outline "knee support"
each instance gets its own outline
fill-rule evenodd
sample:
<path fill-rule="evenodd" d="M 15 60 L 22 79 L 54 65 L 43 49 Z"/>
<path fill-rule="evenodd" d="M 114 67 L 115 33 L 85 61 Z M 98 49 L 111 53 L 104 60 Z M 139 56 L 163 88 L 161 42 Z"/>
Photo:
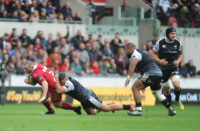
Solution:
<path fill-rule="evenodd" d="M 166 99 L 166 97 L 162 94 L 162 90 L 154 90 L 156 91 L 152 91 L 153 95 L 160 101 L 162 101 Z"/>
<path fill-rule="evenodd" d="M 172 83 L 174 81 L 180 81 L 180 76 L 178 75 L 173 75 L 171 78 Z"/>

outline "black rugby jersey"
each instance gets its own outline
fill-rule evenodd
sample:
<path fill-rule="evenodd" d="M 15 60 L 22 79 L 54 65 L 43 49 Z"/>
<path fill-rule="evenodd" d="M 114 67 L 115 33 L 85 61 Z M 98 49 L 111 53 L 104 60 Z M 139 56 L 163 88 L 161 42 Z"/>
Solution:
<path fill-rule="evenodd" d="M 174 41 L 170 42 L 167 41 L 166 38 L 164 38 L 157 41 L 157 42 L 153 49 L 158 53 L 158 57 L 161 59 L 166 59 L 164 60 L 168 61 L 168 65 L 165 66 L 159 65 L 161 68 L 161 69 L 165 69 L 178 68 L 172 63 L 176 60 L 177 60 L 180 54 L 180 53 L 183 49 L 181 42 L 176 39 Z"/>

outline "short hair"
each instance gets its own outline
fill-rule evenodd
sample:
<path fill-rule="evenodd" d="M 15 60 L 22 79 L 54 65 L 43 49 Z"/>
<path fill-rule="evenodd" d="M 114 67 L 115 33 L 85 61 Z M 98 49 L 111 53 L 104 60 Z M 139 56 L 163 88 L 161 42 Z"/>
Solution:
<path fill-rule="evenodd" d="M 34 66 L 34 63 L 31 61 L 29 60 L 25 62 L 24 65 L 33 66 Z"/>
<path fill-rule="evenodd" d="M 62 72 L 59 72 L 59 81 L 60 81 L 66 78 L 66 73 Z"/>
<path fill-rule="evenodd" d="M 130 42 L 124 46 L 128 47 L 126 48 L 136 48 L 136 45 L 133 43 Z"/>

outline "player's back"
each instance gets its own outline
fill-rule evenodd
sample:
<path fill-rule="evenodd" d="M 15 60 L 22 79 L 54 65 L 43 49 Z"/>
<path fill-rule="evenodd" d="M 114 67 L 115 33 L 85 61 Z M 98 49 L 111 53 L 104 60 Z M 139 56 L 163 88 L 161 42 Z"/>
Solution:
<path fill-rule="evenodd" d="M 75 99 L 81 102 L 83 102 L 87 100 L 88 100 L 92 93 L 92 90 L 87 88 L 83 87 L 83 85 L 81 84 L 76 80 L 71 77 L 68 76 L 69 80 L 65 83 L 65 86 L 69 91 L 65 94 L 67 94 L 74 98 Z M 73 87 L 72 88 L 69 90 L 69 87 Z"/>
<path fill-rule="evenodd" d="M 55 88 L 55 73 L 51 70 L 45 66 L 39 63 L 36 63 L 33 69 L 32 76 L 35 81 L 39 84 L 41 85 L 41 84 L 45 79 L 47 82 L 49 87 L 54 88 Z"/>
<path fill-rule="evenodd" d="M 155 63 L 152 57 L 146 52 L 139 49 L 138 49 L 136 50 L 135 51 L 135 52 L 140 54 L 141 55 L 141 59 L 138 63 L 136 67 L 137 70 L 142 74 L 144 74 L 146 72 L 150 73 L 152 75 L 162 75 L 162 74 L 159 68 Z"/>

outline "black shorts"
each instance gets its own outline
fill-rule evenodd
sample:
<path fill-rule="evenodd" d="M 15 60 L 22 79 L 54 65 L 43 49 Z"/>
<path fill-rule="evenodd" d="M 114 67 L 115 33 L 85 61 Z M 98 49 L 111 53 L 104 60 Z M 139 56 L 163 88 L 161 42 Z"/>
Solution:
<path fill-rule="evenodd" d="M 141 80 L 145 87 L 146 87 L 150 86 L 151 90 L 160 90 L 161 88 L 161 84 L 162 76 L 155 76 L 151 75 L 151 76 L 147 74 L 143 74 L 139 79 Z"/>
<path fill-rule="evenodd" d="M 83 102 L 81 102 L 82 107 L 85 109 L 91 108 L 95 108 L 100 109 L 101 104 L 102 106 L 102 101 L 99 100 L 99 99 L 93 91 L 92 92 L 92 93 L 89 99 Z"/>
<path fill-rule="evenodd" d="M 162 81 L 163 83 L 168 81 L 171 76 L 174 75 L 179 75 L 179 69 L 177 68 L 173 68 L 166 70 L 162 70 L 163 76 L 163 80 Z"/>

